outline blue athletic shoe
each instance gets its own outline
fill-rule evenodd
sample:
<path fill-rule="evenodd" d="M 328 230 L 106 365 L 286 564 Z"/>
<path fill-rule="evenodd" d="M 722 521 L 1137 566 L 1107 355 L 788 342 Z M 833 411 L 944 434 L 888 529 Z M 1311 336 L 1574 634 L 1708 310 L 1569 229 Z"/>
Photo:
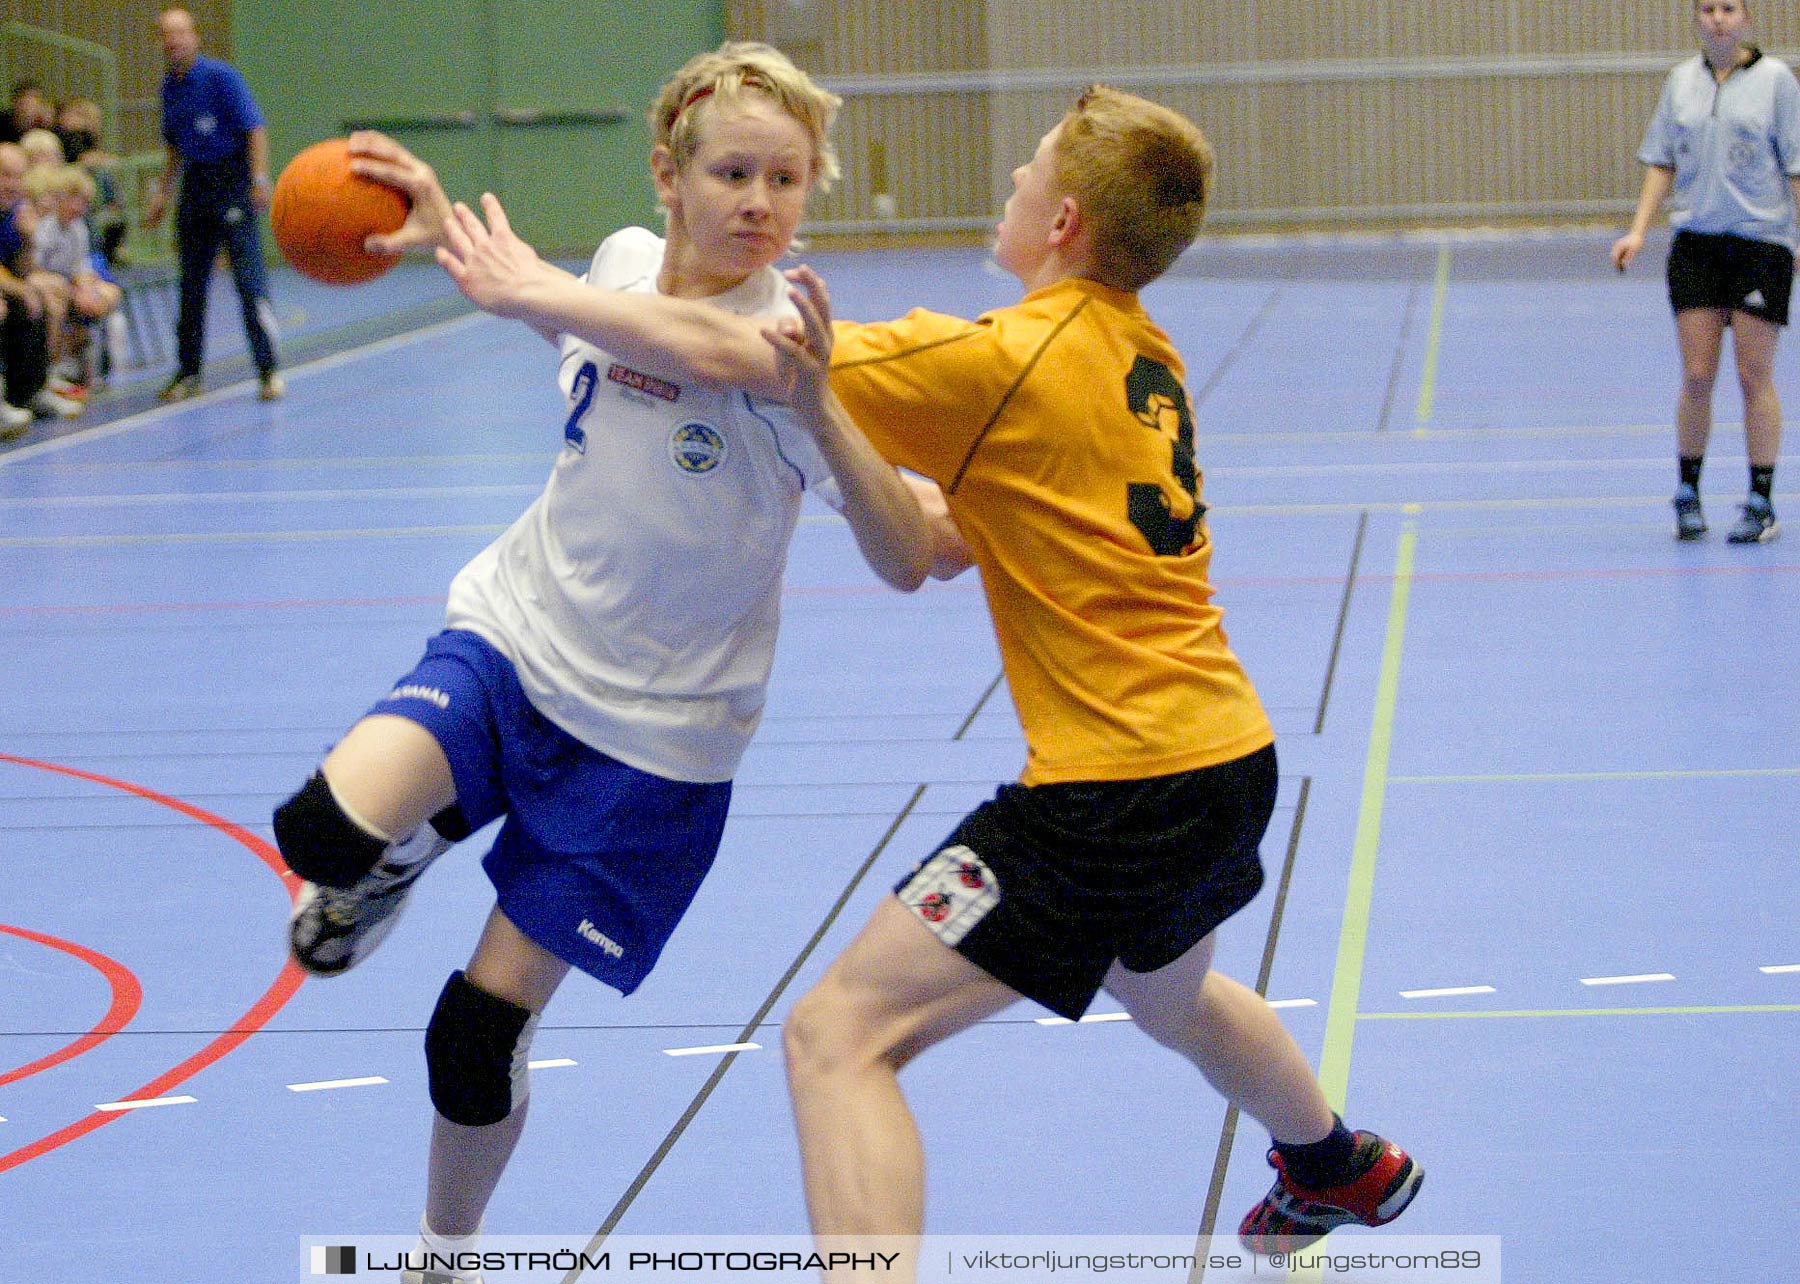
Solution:
<path fill-rule="evenodd" d="M 1678 488 L 1672 502 L 1676 513 L 1677 538 L 1686 541 L 1700 538 L 1708 529 L 1696 487 L 1684 484 Z"/>
<path fill-rule="evenodd" d="M 1742 507 L 1740 519 L 1728 535 L 1728 542 L 1738 544 L 1771 542 L 1779 536 L 1780 528 L 1770 501 L 1757 493 L 1751 492 Z"/>

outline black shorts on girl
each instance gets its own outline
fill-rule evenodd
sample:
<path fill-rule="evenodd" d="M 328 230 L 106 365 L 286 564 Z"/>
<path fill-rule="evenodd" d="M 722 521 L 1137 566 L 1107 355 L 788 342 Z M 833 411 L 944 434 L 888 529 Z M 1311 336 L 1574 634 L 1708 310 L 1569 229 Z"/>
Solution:
<path fill-rule="evenodd" d="M 731 793 L 731 782 L 697 783 L 664 779 L 611 758 L 550 723 L 528 701 L 510 661 L 487 641 L 470 631 L 446 630 L 428 641 L 425 658 L 369 713 L 400 716 L 419 724 L 437 740 L 449 763 L 460 808 L 472 831 L 503 815 L 506 819 L 483 863 L 505 916 L 531 939 L 573 966 L 628 995 L 648 974 L 703 881 L 718 851 Z"/>
<path fill-rule="evenodd" d="M 1073 1021 L 1085 1012 L 1115 959 L 1132 972 L 1152 972 L 1175 961 L 1253 899 L 1264 882 L 1258 847 L 1272 812 L 1277 786 L 1276 754 L 1273 745 L 1235 761 L 1174 775 L 1135 780 L 1025 786 L 1010 783 L 965 818 L 936 853 L 921 863 L 894 888 L 901 901 L 943 942 L 1018 993 Z"/>
<path fill-rule="evenodd" d="M 1667 267 L 1667 279 L 1672 310 L 1678 313 L 1692 308 L 1715 308 L 1752 314 L 1779 326 L 1786 326 L 1795 265 L 1793 252 L 1779 244 L 1725 234 L 1710 234 L 1681 230 L 1674 236 Z"/>

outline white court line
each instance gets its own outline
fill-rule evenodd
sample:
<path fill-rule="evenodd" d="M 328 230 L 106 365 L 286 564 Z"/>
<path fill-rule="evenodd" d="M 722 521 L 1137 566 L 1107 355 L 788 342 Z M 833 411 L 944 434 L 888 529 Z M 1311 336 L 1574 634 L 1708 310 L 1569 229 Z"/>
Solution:
<path fill-rule="evenodd" d="M 76 474 L 127 473 L 136 478 L 160 472 L 197 473 L 253 473 L 260 475 L 291 471 L 358 470 L 389 471 L 427 466 L 494 468 L 513 463 L 539 465 L 548 462 L 544 452 L 492 452 L 470 453 L 293 457 L 269 459 L 205 459 L 98 461 L 59 465 L 53 470 L 62 477 Z"/>
<path fill-rule="evenodd" d="M 0 468 L 72 446 L 100 440 L 140 427 L 161 422 L 196 406 L 237 397 L 249 398 L 253 381 L 246 379 L 208 392 L 184 402 L 161 406 L 74 433 L 0 453 Z M 299 365 L 283 372 L 290 380 L 311 375 L 429 337 L 435 337 L 478 320 L 489 319 L 485 313 L 475 312 Z"/>
<path fill-rule="evenodd" d="M 98 1104 L 95 1109 L 102 1111 L 114 1112 L 184 1104 L 194 1104 L 197 1099 L 192 1096 L 183 1095 L 152 1099 L 132 1100 Z"/>
<path fill-rule="evenodd" d="M 297 1093 L 386 1084 L 390 1081 L 380 1076 L 364 1077 L 302 1083 L 286 1085 L 289 1090 Z"/>
<path fill-rule="evenodd" d="M 1132 1019 L 1129 1013 L 1119 1012 L 1087 1015 L 1080 1018 L 1079 1024 L 1106 1023 L 1128 1021 Z M 1045 1026 L 1072 1025 L 1078 1023 L 1067 1018 L 1059 1017 L 1036 1018 L 1034 1023 Z"/>
<path fill-rule="evenodd" d="M 337 488 L 269 491 L 200 491 L 0 498 L 0 511 L 20 509 L 27 510 L 129 508 L 239 504 L 248 505 L 376 500 L 426 500 L 537 495 L 544 488 L 538 483 L 399 487 Z"/>
<path fill-rule="evenodd" d="M 1457 996 L 1481 994 L 1491 994 L 1496 992 L 1495 987 L 1484 985 L 1400 991 L 1401 998 L 1414 999 Z"/>
<path fill-rule="evenodd" d="M 1550 472 L 1560 476 L 1585 470 L 1611 473 L 1634 468 L 1666 468 L 1666 460 L 1652 457 L 1584 460 L 1519 459 L 1494 461 L 1401 461 L 1378 463 L 1331 463 L 1300 465 L 1219 465 L 1207 471 L 1209 475 L 1236 479 L 1301 476 L 1467 475 L 1489 473 Z"/>
<path fill-rule="evenodd" d="M 549 1059 L 532 1061 L 528 1062 L 528 1069 L 534 1070 L 551 1068 L 572 1067 L 578 1063 L 572 1059 L 564 1058 Z"/>
<path fill-rule="evenodd" d="M 1489 499 L 1342 501 L 1289 504 L 1254 504 L 1209 506 L 1208 511 L 1241 516 L 1283 516 L 1372 513 L 1397 513 L 1406 514 L 1546 510 L 1581 510 L 1648 507 L 1669 503 L 1665 496 L 1627 496 L 1507 497 Z M 1776 491 L 1776 498 L 1789 498 L 1793 492 Z"/>
<path fill-rule="evenodd" d="M 156 534 L 132 534 L 76 535 L 0 538 L 0 548 L 71 548 L 173 545 L 214 545 L 240 543 L 324 542 L 357 539 L 432 539 L 468 535 L 492 536 L 507 529 L 507 524 L 483 524 L 405 527 L 253 531 L 179 532 Z"/>
<path fill-rule="evenodd" d="M 1309 998 L 1300 998 L 1298 999 L 1272 1000 L 1267 1005 L 1273 1009 L 1282 1009 L 1312 1007 L 1317 1006 L 1317 1001 Z"/>
<path fill-rule="evenodd" d="M 1589 986 L 1602 986 L 1667 981 L 1676 980 L 1674 974 L 1662 973 L 1644 974 L 1589 978 L 1581 978 L 1581 984 Z"/>
<path fill-rule="evenodd" d="M 666 1056 L 684 1056 L 754 1050 L 760 1050 L 761 1045 L 753 1042 L 670 1049 L 663 1049 Z"/>
<path fill-rule="evenodd" d="M 1760 972 L 1771 975 L 1780 974 L 1800 973 L 1800 964 L 1765 966 L 1759 968 Z"/>

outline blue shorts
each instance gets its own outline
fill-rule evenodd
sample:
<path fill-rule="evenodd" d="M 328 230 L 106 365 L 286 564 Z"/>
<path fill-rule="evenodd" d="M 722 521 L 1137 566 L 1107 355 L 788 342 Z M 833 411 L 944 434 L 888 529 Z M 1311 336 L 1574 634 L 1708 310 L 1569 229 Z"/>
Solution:
<path fill-rule="evenodd" d="M 574 966 L 627 995 L 643 982 L 693 898 L 718 852 L 731 793 L 731 782 L 699 783 L 668 780 L 626 765 L 584 744 L 543 717 L 527 699 L 510 660 L 472 631 L 447 630 L 429 640 L 424 658 L 368 713 L 399 716 L 423 726 L 437 741 L 449 761 L 459 805 L 472 831 L 503 815 L 506 819 L 483 863 L 506 917 L 532 940 Z"/>

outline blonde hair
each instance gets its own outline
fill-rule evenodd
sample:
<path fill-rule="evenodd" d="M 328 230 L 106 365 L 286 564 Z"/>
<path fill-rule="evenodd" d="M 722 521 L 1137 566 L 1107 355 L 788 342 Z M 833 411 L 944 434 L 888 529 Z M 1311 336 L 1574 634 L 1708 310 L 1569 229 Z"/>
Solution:
<path fill-rule="evenodd" d="M 97 195 L 97 184 L 93 177 L 80 165 L 69 163 L 44 169 L 46 176 L 41 182 L 46 193 L 54 196 L 81 195 L 91 203 Z"/>
<path fill-rule="evenodd" d="M 1055 149 L 1057 181 L 1063 193 L 1073 196 L 1092 228 L 1090 267 L 1096 280 L 1119 290 L 1138 291 L 1163 274 L 1199 234 L 1211 192 L 1215 153 L 1199 128 L 1179 113 L 1135 96 L 1097 84 L 1084 92 L 1062 122 Z"/>
<path fill-rule="evenodd" d="M 26 154 L 28 163 L 35 166 L 49 163 L 62 164 L 66 160 L 61 139 L 49 129 L 33 128 L 20 137 L 19 144 Z"/>
<path fill-rule="evenodd" d="M 699 147 L 699 121 L 704 113 L 740 103 L 751 93 L 761 94 L 805 126 L 813 144 L 811 178 L 814 191 L 826 192 L 841 170 L 829 135 L 842 99 L 819 86 L 775 47 L 758 42 L 726 42 L 717 49 L 694 57 L 663 85 L 648 114 L 654 144 L 667 147 L 677 170 L 684 169 Z"/>

